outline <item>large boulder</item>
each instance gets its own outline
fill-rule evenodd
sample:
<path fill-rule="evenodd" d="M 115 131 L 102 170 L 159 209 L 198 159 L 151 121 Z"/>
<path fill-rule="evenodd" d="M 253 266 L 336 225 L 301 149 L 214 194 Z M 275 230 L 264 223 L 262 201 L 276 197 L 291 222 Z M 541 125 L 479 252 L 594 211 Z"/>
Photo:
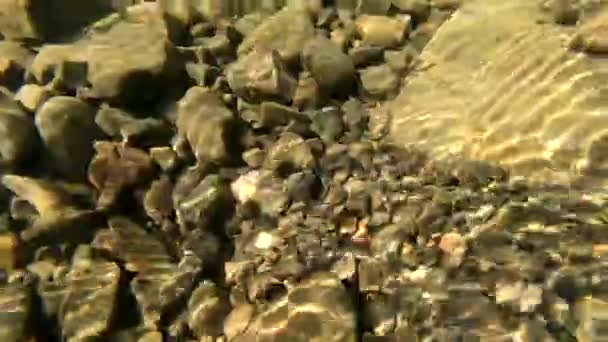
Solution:
<path fill-rule="evenodd" d="M 608 61 L 583 51 L 577 52 L 569 48 L 568 42 L 576 33 L 576 28 L 554 24 L 534 1 L 520 0 L 507 1 L 493 0 L 467 1 L 439 30 L 420 57 L 423 62 L 412 74 L 396 100 L 388 106 L 392 115 L 390 137 L 394 142 L 403 145 L 414 143 L 429 151 L 434 157 L 441 158 L 454 155 L 497 162 L 507 167 L 512 174 L 528 176 L 541 182 L 572 183 L 577 186 L 606 176 L 608 109 L 608 87 L 606 81 Z"/>

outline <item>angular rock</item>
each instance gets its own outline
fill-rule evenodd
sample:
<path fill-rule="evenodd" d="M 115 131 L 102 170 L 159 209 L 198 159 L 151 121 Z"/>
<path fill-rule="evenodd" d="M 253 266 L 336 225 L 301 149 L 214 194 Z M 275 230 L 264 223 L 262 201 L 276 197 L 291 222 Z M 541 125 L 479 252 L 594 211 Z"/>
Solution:
<path fill-rule="evenodd" d="M 106 208 L 114 204 L 118 197 L 125 188 L 143 183 L 149 179 L 153 174 L 155 170 L 151 159 L 148 154 L 139 149 L 128 147 L 122 144 L 114 143 L 105 141 L 101 141 L 94 144 L 96 152 L 95 156 L 88 167 L 88 181 L 100 192 L 97 204 L 98 208 Z"/>
<path fill-rule="evenodd" d="M 94 109 L 86 103 L 76 98 L 64 96 L 58 96 L 50 99 L 42 106 L 36 115 L 35 124 L 44 143 L 52 169 L 68 179 L 75 180 L 85 179 L 86 168 L 93 154 L 93 141 L 100 136 L 94 120 Z"/>
<path fill-rule="evenodd" d="M 278 141 L 270 148 L 267 154 L 265 162 L 265 167 L 274 170 L 284 167 L 288 168 L 293 167 L 302 169 L 311 168 L 317 163 L 310 147 L 303 138 L 296 134 L 288 132 L 282 134 Z"/>
<path fill-rule="evenodd" d="M 286 8 L 278 12 L 269 18 L 265 20 L 250 33 L 245 38 L 238 49 L 238 55 L 244 55 L 253 50 L 261 50 L 268 51 L 275 50 L 285 60 L 289 62 L 297 58 L 307 41 L 314 36 L 314 28 L 307 12 L 301 11 Z"/>
<path fill-rule="evenodd" d="M 391 0 L 358 0 L 356 8 L 357 13 L 362 14 L 382 15 L 386 15 L 391 5 Z"/>
<path fill-rule="evenodd" d="M 2 138 L 0 140 L 0 152 L 1 162 L 4 167 L 12 168 L 16 167 L 22 162 L 30 158 L 36 143 L 36 134 L 33 120 L 20 108 L 18 104 L 11 99 L 11 95 L 6 89 L 0 88 L 0 134 Z"/>
<path fill-rule="evenodd" d="M 50 83 L 59 77 L 59 70 L 64 63 L 81 63 L 86 61 L 86 42 L 81 41 L 73 44 L 44 44 L 38 53 L 34 58 L 32 62 L 29 74 L 38 84 L 46 84 Z M 60 80 L 54 83 L 61 83 Z"/>
<path fill-rule="evenodd" d="M 227 162 L 231 159 L 233 150 L 236 149 L 234 136 L 235 130 L 235 123 L 233 114 L 224 104 L 215 92 L 206 88 L 194 87 L 189 89 L 185 96 L 178 102 L 178 116 L 176 124 L 179 137 L 186 140 L 190 146 L 199 163 L 220 162 Z"/>
<path fill-rule="evenodd" d="M 177 153 L 173 149 L 169 147 L 154 147 L 150 149 L 150 156 L 155 163 L 160 166 L 163 171 L 167 172 L 175 169 L 179 162 Z"/>
<path fill-rule="evenodd" d="M 111 10 L 107 2 L 97 0 L 84 2 L 80 1 L 46 1 L 28 0 L 22 1 L 8 0 L 3 2 L 0 8 L 0 33 L 7 39 L 13 40 L 42 39 L 56 38 L 66 34 L 72 33 Z"/>
<path fill-rule="evenodd" d="M 215 219 L 224 215 L 231 206 L 233 199 L 229 184 L 219 176 L 212 174 L 201 179 L 200 175 L 186 173 L 179 178 L 173 190 L 173 201 L 177 216 L 177 221 L 181 226 L 187 230 L 191 230 L 195 228 L 207 228 Z"/>
<path fill-rule="evenodd" d="M 377 62 L 382 60 L 384 49 L 378 46 L 362 45 L 353 47 L 349 51 L 349 55 L 352 57 L 354 65 L 358 68 L 367 66 L 372 63 Z"/>
<path fill-rule="evenodd" d="M 352 58 L 344 53 L 341 49 L 328 39 L 322 36 L 317 36 L 306 44 L 302 53 L 302 63 L 316 81 L 321 92 L 325 93 L 329 96 L 336 96 L 343 97 L 349 95 L 354 88 L 356 73 L 354 64 Z"/>
<path fill-rule="evenodd" d="M 392 4 L 396 7 L 403 12 L 408 14 L 412 16 L 418 23 L 427 19 L 430 13 L 431 9 L 431 4 L 430 0 L 392 0 Z"/>
<path fill-rule="evenodd" d="M 248 327 L 255 313 L 255 307 L 250 304 L 242 304 L 234 308 L 225 319 L 223 332 L 227 339 L 231 341 L 236 337 L 242 334 Z"/>
<path fill-rule="evenodd" d="M 276 51 L 254 50 L 253 52 L 241 56 L 238 60 L 227 67 L 226 73 L 228 82 L 233 92 L 246 100 L 254 103 L 259 102 L 264 99 L 272 100 L 274 99 L 282 103 L 289 102 L 293 96 L 297 83 L 287 71 L 279 55 Z"/>

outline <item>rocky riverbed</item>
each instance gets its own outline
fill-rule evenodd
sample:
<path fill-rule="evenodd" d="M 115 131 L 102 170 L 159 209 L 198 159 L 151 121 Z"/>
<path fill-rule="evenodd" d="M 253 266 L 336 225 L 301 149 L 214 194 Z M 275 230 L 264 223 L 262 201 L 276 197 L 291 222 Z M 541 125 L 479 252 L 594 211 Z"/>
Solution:
<path fill-rule="evenodd" d="M 38 1 L 0 1 L 0 132 L 0 203 L 0 341 L 454 341 L 600 341 L 606 324 L 608 280 L 608 193 L 535 183 L 488 162 L 453 157 L 438 159 L 417 146 L 395 146 L 384 138 L 391 128 L 391 116 L 385 104 L 395 99 L 410 75 L 428 67 L 419 55 L 443 23 L 458 9 L 458 0 L 339 1 L 334 5 L 313 1 L 264 8 L 242 2 L 202 2 L 202 7 L 184 6 L 189 1 L 162 1 L 112 7 L 100 1 L 78 2 L 55 0 L 42 10 Z M 604 53 L 605 41 L 592 38 L 604 24 L 595 18 L 570 44 L 573 51 Z M 574 25 L 583 9 L 555 0 L 549 12 L 557 25 Z M 41 12 L 73 11 L 76 19 L 53 26 Z"/>

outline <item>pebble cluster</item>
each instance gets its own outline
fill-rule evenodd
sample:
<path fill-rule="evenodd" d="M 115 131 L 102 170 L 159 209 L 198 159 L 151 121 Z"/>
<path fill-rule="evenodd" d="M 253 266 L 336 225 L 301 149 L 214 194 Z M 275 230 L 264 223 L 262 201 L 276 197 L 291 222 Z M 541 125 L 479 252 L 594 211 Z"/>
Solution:
<path fill-rule="evenodd" d="M 161 13 L 154 2 L 131 6 L 91 24 L 75 39 L 36 46 L 0 18 L 0 31 L 8 40 L 0 42 L 0 158 L 1 165 L 0 266 L 5 270 L 0 279 L 0 341 L 506 341 L 599 341 L 605 324 L 608 241 L 608 194 L 531 185 L 486 162 L 456 159 L 437 161 L 415 148 L 398 148 L 382 140 L 391 117 L 377 104 L 395 97 L 408 74 L 418 67 L 418 55 L 435 32 L 457 7 L 457 1 L 358 1 L 348 6 L 295 8 L 287 7 L 274 13 L 255 12 L 231 19 L 174 16 L 171 11 Z M 580 46 L 596 46 L 581 39 Z"/>

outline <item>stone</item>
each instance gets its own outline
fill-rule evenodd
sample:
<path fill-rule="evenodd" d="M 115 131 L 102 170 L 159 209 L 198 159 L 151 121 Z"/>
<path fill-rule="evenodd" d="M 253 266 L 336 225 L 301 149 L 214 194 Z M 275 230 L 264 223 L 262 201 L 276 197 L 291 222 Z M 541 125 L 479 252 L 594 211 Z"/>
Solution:
<path fill-rule="evenodd" d="M 67 275 L 67 292 L 60 309 L 63 336 L 68 340 L 79 340 L 103 336 L 108 332 L 118 312 L 118 293 L 120 289 L 120 268 L 112 262 L 98 261 L 92 260 L 89 264 L 83 263 L 75 263 L 72 269 Z"/>
<path fill-rule="evenodd" d="M 393 97 L 397 95 L 397 91 L 400 85 L 400 79 L 390 67 L 385 64 L 374 66 L 370 66 L 359 71 L 363 93 L 373 98 L 382 99 Z"/>
<path fill-rule="evenodd" d="M 263 52 L 263 50 L 255 50 L 248 54 L 240 56 L 238 60 L 228 66 L 226 72 L 228 83 L 233 92 L 242 97 L 247 101 L 255 103 L 265 99 L 276 100 L 283 103 L 289 102 L 292 98 L 296 88 L 297 84 L 296 80 L 287 72 L 284 64 L 277 52 Z"/>
<path fill-rule="evenodd" d="M 228 299 L 227 294 L 222 291 L 217 285 L 210 281 L 204 279 L 192 293 L 188 303 L 188 325 L 197 337 L 207 337 L 205 336 L 217 337 L 221 335 L 224 329 L 224 321 L 231 309 Z"/>
<path fill-rule="evenodd" d="M 144 197 L 143 206 L 146 213 L 156 224 L 161 225 L 164 220 L 170 219 L 173 213 L 173 204 L 171 195 L 172 195 L 173 184 L 169 178 L 165 176 L 161 176 L 161 178 L 153 182 L 150 186 Z"/>
<path fill-rule="evenodd" d="M 186 173 L 179 178 L 175 186 L 173 193 L 173 201 L 177 216 L 177 222 L 186 230 L 191 230 L 195 228 L 207 228 L 217 217 L 221 217 L 230 206 L 233 200 L 229 183 L 218 175 L 212 174 L 203 178 L 195 177 Z"/>
<path fill-rule="evenodd" d="M 408 15 L 402 15 L 394 18 L 384 16 L 362 15 L 357 18 L 356 23 L 359 34 L 362 38 L 363 42 L 371 45 L 375 45 L 386 48 L 396 47 L 402 44 L 402 43 L 409 33 L 411 22 L 411 17 Z"/>
<path fill-rule="evenodd" d="M 233 308 L 229 314 L 224 321 L 224 328 L 223 330 L 224 334 L 228 340 L 232 340 L 239 335 L 241 335 L 248 327 L 254 315 L 256 310 L 254 306 L 250 304 L 242 304 Z"/>
<path fill-rule="evenodd" d="M 346 54 L 337 46 L 328 39 L 322 36 L 317 36 L 307 43 L 302 53 L 302 63 L 316 81 L 319 87 L 320 91 L 326 93 L 330 96 L 344 97 L 351 93 L 354 88 L 356 73 L 354 64 L 352 58 Z"/>
<path fill-rule="evenodd" d="M 93 141 L 100 136 L 95 122 L 94 109 L 83 101 L 76 98 L 64 96 L 58 96 L 50 99 L 40 108 L 35 117 L 35 123 L 47 151 L 50 167 L 61 175 L 72 180 L 83 180 L 86 174 L 86 168 L 93 154 Z"/>
<path fill-rule="evenodd" d="M 242 153 L 242 158 L 248 166 L 255 169 L 260 167 L 263 165 L 266 154 L 267 153 L 263 150 L 259 148 L 253 148 L 246 151 Z"/>
<path fill-rule="evenodd" d="M 143 183 L 150 179 L 154 173 L 154 166 L 151 159 L 148 154 L 141 150 L 136 148 L 128 147 L 124 145 L 105 141 L 101 141 L 94 144 L 96 152 L 94 157 L 88 167 L 87 173 L 89 182 L 99 191 L 99 196 L 97 202 L 98 208 L 108 208 L 115 204 L 116 201 L 124 189 L 138 185 Z"/>
<path fill-rule="evenodd" d="M 273 170 L 277 170 L 281 167 L 294 167 L 300 169 L 312 168 L 317 163 L 310 147 L 303 138 L 296 134 L 288 132 L 284 132 L 277 142 L 272 145 L 268 151 L 264 165 L 265 167 Z"/>
<path fill-rule="evenodd" d="M 176 124 L 179 137 L 187 141 L 198 162 L 203 164 L 213 162 L 221 163 L 230 161 L 233 156 L 234 146 L 235 119 L 232 113 L 224 104 L 215 92 L 207 88 L 197 87 L 191 87 L 178 104 L 178 116 Z"/>
<path fill-rule="evenodd" d="M 605 20 L 608 20 L 608 14 L 603 13 L 583 22 L 578 29 L 575 35 L 569 44 L 572 49 L 583 51 L 589 54 L 593 54 L 604 55 L 608 54 L 608 38 L 606 38 L 606 34 L 608 31 L 608 25 Z"/>
<path fill-rule="evenodd" d="M 36 133 L 33 120 L 27 115 L 11 97 L 11 95 L 6 89 L 0 88 L 0 133 L 2 138 L 0 138 L 0 151 L 1 161 L 4 166 L 10 168 L 16 167 L 30 158 L 36 144 Z"/>
<path fill-rule="evenodd" d="M 22 1 L 8 0 L 3 2 L 0 8 L 0 32 L 6 39 L 15 40 L 23 40 L 34 39 L 38 40 L 55 39 L 67 34 L 75 32 L 111 10 L 107 2 L 97 0 L 84 2 L 78 1 L 46 1 L 28 0 Z"/>
<path fill-rule="evenodd" d="M 30 204 L 38 215 L 29 227 L 19 233 L 21 240 L 30 245 L 36 247 L 42 244 L 58 244 L 60 240 L 64 243 L 76 243 L 90 239 L 95 229 L 94 222 L 95 212 L 89 209 L 82 209 L 75 206 L 70 195 L 63 190 L 58 185 L 45 180 L 9 174 L 5 174 L 1 180 L 3 185 L 17 196 Z"/>
<path fill-rule="evenodd" d="M 333 107 L 327 107 L 312 113 L 312 121 L 311 128 L 325 143 L 329 144 L 339 140 L 344 130 L 344 124 L 342 120 L 342 114 L 339 108 Z"/>
<path fill-rule="evenodd" d="M 296 89 L 293 98 L 293 105 L 301 110 L 312 110 L 316 109 L 322 103 L 323 97 L 321 93 L 318 85 L 316 81 L 309 72 L 301 72 Z"/>
<path fill-rule="evenodd" d="M 169 147 L 154 147 L 150 149 L 150 156 L 155 163 L 160 166 L 163 171 L 167 172 L 175 169 L 179 162 L 177 153 L 173 149 Z"/>
<path fill-rule="evenodd" d="M 426 69 L 411 76 L 398 97 L 389 107 L 393 117 L 388 139 L 402 147 L 413 141 L 439 160 L 457 154 L 467 159 L 482 160 L 500 164 L 511 176 L 524 176 L 533 184 L 583 184 L 587 181 L 600 181 L 604 162 L 594 156 L 599 155 L 605 144 L 596 129 L 603 125 L 595 114 L 607 108 L 600 93 L 586 94 L 580 87 L 564 85 L 583 74 L 589 89 L 601 87 L 606 61 L 583 54 L 572 53 L 563 39 L 574 33 L 572 28 L 558 25 L 541 25 L 536 21 L 544 15 L 538 5 L 524 0 L 510 1 L 508 7 L 501 1 L 480 1 L 464 2 L 451 18 L 444 22 L 420 56 L 424 63 L 419 68 Z M 552 82 L 541 82 L 542 77 L 573 63 L 571 67 Z M 534 124 L 541 121 L 552 123 L 544 126 Z M 479 61 L 485 61 L 487 67 L 479 68 Z M 564 90 L 560 96 L 554 95 L 558 88 Z M 580 96 L 582 101 L 569 101 Z M 409 134 L 402 134 L 406 126 Z M 518 68 L 516 78 L 512 71 Z"/>
<path fill-rule="evenodd" d="M 364 67 L 382 60 L 384 51 L 384 48 L 378 46 L 363 45 L 353 47 L 349 51 L 349 55 L 352 57 L 355 67 L 359 68 Z"/>
<path fill-rule="evenodd" d="M 386 15 L 391 5 L 391 0 L 357 0 L 356 12 L 360 14 L 382 15 Z"/>
<path fill-rule="evenodd" d="M 384 59 L 386 63 L 393 71 L 397 73 L 402 74 L 407 71 L 411 68 L 418 54 L 412 47 L 407 47 L 400 50 L 386 50 L 384 53 Z"/>
<path fill-rule="evenodd" d="M 307 41 L 314 37 L 314 28 L 308 13 L 287 8 L 278 12 L 265 20 L 250 33 L 245 38 L 238 49 L 238 55 L 244 55 L 253 50 L 277 51 L 281 58 L 288 62 L 293 61 L 301 52 Z"/>
<path fill-rule="evenodd" d="M 14 99 L 23 105 L 24 108 L 31 112 L 36 112 L 51 96 L 51 95 L 47 88 L 34 84 L 26 84 L 21 87 L 16 94 Z"/>
<path fill-rule="evenodd" d="M 168 144 L 173 134 L 171 127 L 159 119 L 149 117 L 141 119 L 137 119 L 125 111 L 104 104 L 100 108 L 95 117 L 96 124 L 108 135 L 114 138 L 120 138 L 124 143 L 141 147 L 155 146 Z"/>

